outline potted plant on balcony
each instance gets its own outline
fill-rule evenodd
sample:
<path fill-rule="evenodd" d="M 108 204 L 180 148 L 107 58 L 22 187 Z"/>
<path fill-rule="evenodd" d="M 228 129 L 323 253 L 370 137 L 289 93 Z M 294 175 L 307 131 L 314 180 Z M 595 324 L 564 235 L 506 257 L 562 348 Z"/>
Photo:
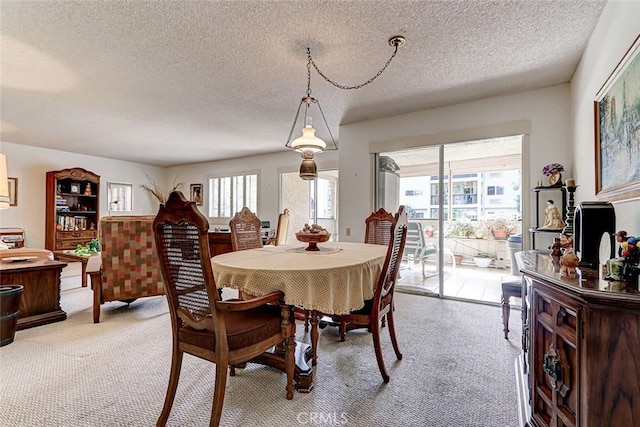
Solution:
<path fill-rule="evenodd" d="M 474 263 L 479 267 L 486 268 L 490 266 L 490 265 L 496 257 L 495 255 L 490 254 L 486 252 L 478 252 L 477 254 L 473 256 Z"/>
<path fill-rule="evenodd" d="M 492 234 L 495 239 L 506 239 L 511 234 L 517 231 L 519 226 L 519 221 L 514 218 L 503 215 L 488 215 L 480 219 L 480 223 L 488 233 Z"/>
<path fill-rule="evenodd" d="M 467 237 L 474 234 L 476 228 L 472 222 L 468 219 L 463 217 L 455 220 L 449 221 L 447 225 L 447 236 L 452 237 Z"/>

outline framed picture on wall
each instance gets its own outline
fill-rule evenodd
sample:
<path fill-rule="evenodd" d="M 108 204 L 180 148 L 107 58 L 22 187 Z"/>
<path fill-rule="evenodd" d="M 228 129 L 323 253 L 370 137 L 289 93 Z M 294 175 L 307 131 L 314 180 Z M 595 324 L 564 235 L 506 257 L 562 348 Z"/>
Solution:
<path fill-rule="evenodd" d="M 595 134 L 596 195 L 598 199 L 613 201 L 640 197 L 640 36 L 638 36 L 611 74 L 598 93 L 594 102 Z"/>
<path fill-rule="evenodd" d="M 17 206 L 18 186 L 18 179 L 14 177 L 10 177 L 8 178 L 9 200 L 9 206 Z"/>
<path fill-rule="evenodd" d="M 203 184 L 191 184 L 190 187 L 190 201 L 195 202 L 197 206 L 201 206 L 203 205 L 203 201 L 202 192 Z"/>

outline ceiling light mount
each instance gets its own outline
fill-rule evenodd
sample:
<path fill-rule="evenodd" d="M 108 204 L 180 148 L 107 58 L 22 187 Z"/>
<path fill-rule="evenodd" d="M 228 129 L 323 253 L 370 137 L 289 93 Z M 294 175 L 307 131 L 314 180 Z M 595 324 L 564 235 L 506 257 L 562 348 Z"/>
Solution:
<path fill-rule="evenodd" d="M 330 79 L 318 68 L 311 55 L 310 48 L 306 48 L 307 54 L 307 86 L 306 95 L 301 100 L 299 105 L 285 147 L 301 152 L 304 160 L 301 168 L 300 175 L 303 179 L 308 180 L 313 179 L 318 176 L 313 159 L 313 155 L 327 149 L 332 150 L 338 150 L 337 144 L 332 134 L 323 111 L 318 100 L 311 96 L 311 68 L 312 66 L 323 79 L 337 88 L 345 90 L 353 90 L 361 88 L 371 83 L 385 71 L 397 53 L 398 47 L 404 45 L 407 40 L 401 35 L 394 35 L 388 39 L 389 45 L 395 48 L 390 57 L 380 70 L 371 78 L 365 82 L 354 86 L 348 86 L 340 84 Z M 316 104 L 319 114 L 331 140 L 329 145 L 315 135 L 316 130 L 311 123 L 311 108 Z M 302 129 L 303 135 L 293 140 L 292 139 L 293 133 L 295 129 Z M 298 121 L 301 116 L 300 112 L 304 105 L 304 109 L 302 115 L 304 126 L 299 126 Z"/>
<path fill-rule="evenodd" d="M 390 46 L 396 47 L 404 45 L 406 41 L 405 37 L 401 35 L 396 35 L 389 38 L 388 42 Z"/>

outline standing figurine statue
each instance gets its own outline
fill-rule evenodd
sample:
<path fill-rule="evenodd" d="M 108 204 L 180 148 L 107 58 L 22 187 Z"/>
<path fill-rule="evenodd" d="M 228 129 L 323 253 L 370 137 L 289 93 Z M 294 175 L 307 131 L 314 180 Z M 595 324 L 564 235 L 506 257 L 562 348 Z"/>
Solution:
<path fill-rule="evenodd" d="M 563 221 L 560 213 L 557 208 L 554 204 L 553 200 L 547 200 L 547 206 L 545 209 L 545 220 L 544 225 L 539 228 L 546 229 L 562 229 L 565 225 Z"/>

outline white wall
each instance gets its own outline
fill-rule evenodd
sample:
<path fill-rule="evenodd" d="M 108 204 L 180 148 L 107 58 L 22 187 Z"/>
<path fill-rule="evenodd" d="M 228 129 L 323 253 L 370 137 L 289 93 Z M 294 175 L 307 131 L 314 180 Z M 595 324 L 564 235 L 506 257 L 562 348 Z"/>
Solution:
<path fill-rule="evenodd" d="M 158 209 L 158 202 L 138 185 L 148 183 L 145 172 L 159 184 L 167 187 L 166 179 L 167 169 L 154 166 L 108 159 L 10 143 L 2 142 L 0 148 L 7 157 L 8 176 L 18 178 L 18 206 L 0 210 L 0 227 L 20 227 L 26 231 L 26 244 L 31 247 L 44 247 L 45 221 L 45 190 L 46 172 L 74 167 L 80 167 L 91 171 L 100 176 L 100 216 L 108 215 L 106 191 L 108 181 L 127 182 L 133 184 L 133 212 L 120 212 L 116 214 L 155 214 Z"/>
<path fill-rule="evenodd" d="M 580 186 L 576 194 L 576 201 L 595 200 L 594 123 L 594 100 L 597 93 L 640 32 L 640 1 L 609 1 L 605 8 L 571 83 L 571 100 L 572 112 L 571 117 L 574 146 L 575 165 L 577 182 Z M 613 203 L 616 211 L 616 229 L 623 229 L 634 235 L 640 235 L 640 199 L 630 201 Z"/>
<path fill-rule="evenodd" d="M 494 130 L 503 128 L 528 129 L 529 137 L 529 154 L 525 154 L 525 169 L 529 169 L 529 176 L 523 176 L 523 189 L 543 178 L 541 171 L 543 166 L 552 162 L 561 162 L 567 170 L 565 177 L 573 173 L 572 148 L 569 119 L 570 99 L 569 85 L 560 85 L 542 89 L 486 99 L 398 116 L 340 126 L 340 161 L 341 199 L 340 222 L 341 231 L 348 227 L 353 230 L 351 240 L 360 241 L 364 238 L 361 223 L 373 208 L 373 178 L 370 145 L 380 146 L 382 141 L 388 141 L 388 145 L 396 147 L 405 143 L 427 145 L 445 142 L 457 142 L 466 140 L 481 139 Z M 529 196 L 525 190 L 522 197 L 525 203 Z"/>
<path fill-rule="evenodd" d="M 259 174 L 259 194 L 257 215 L 263 220 L 271 221 L 271 225 L 275 228 L 280 211 L 279 190 L 279 174 L 286 172 L 298 172 L 302 160 L 299 153 L 286 149 L 284 147 L 282 152 L 221 161 L 206 162 L 170 168 L 168 173 L 171 177 L 179 174 L 180 180 L 189 183 L 202 183 L 205 197 L 201 209 L 203 213 L 207 215 L 206 207 L 209 193 L 208 179 L 213 176 L 243 172 Z M 327 151 L 314 157 L 319 170 L 334 169 L 338 167 L 338 151 Z M 212 226 L 228 227 L 228 220 L 219 221 L 210 220 Z M 188 195 L 188 184 L 184 195 Z"/>

